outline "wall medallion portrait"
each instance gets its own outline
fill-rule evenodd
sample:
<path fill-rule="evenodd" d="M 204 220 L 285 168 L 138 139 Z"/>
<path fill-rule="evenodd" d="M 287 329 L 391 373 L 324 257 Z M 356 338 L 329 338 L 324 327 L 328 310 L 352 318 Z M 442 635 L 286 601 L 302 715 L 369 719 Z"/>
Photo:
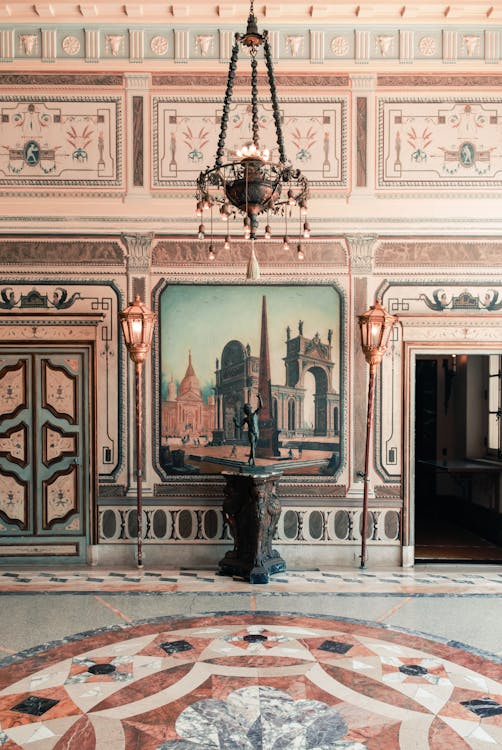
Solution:
<path fill-rule="evenodd" d="M 270 286 L 174 285 L 164 288 L 159 297 L 160 384 L 159 399 L 159 463 L 166 475 L 217 474 L 246 465 L 249 457 L 249 440 L 243 419 L 245 408 L 258 409 L 259 438 L 256 450 L 256 465 L 295 475 L 334 475 L 341 464 L 342 407 L 341 403 L 341 300 L 339 292 L 332 286 Z"/>

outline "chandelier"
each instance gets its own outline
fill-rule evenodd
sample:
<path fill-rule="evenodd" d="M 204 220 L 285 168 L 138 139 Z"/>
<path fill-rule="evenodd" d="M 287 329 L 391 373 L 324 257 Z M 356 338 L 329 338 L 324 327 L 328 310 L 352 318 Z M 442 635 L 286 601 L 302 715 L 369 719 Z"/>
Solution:
<path fill-rule="evenodd" d="M 219 209 L 220 217 L 228 224 L 223 249 L 230 249 L 230 219 L 242 217 L 244 238 L 251 241 L 251 252 L 246 278 L 255 279 L 260 276 L 254 245 L 259 225 L 258 216 L 265 213 L 267 219 L 263 237 L 268 240 L 272 235 L 268 215 L 279 215 L 284 218 L 283 249 L 289 249 L 288 222 L 295 207 L 300 211 L 300 217 L 297 250 L 298 259 L 303 260 L 301 237 L 310 237 L 310 229 L 307 217 L 308 181 L 300 170 L 287 161 L 284 145 L 268 32 L 259 33 L 254 12 L 254 0 L 252 0 L 245 34 L 236 33 L 230 61 L 216 156 L 214 165 L 201 172 L 197 180 L 197 214 L 200 218 L 198 239 L 205 239 L 207 235 L 203 217 L 205 212 L 210 212 L 210 231 L 209 260 L 215 259 L 215 246 L 213 242 L 213 211 Z M 225 149 L 225 144 L 238 56 L 241 45 L 249 51 L 251 70 L 251 141 L 233 153 Z M 260 147 L 259 136 L 257 51 L 263 44 L 277 144 L 277 158 L 274 150 Z"/>

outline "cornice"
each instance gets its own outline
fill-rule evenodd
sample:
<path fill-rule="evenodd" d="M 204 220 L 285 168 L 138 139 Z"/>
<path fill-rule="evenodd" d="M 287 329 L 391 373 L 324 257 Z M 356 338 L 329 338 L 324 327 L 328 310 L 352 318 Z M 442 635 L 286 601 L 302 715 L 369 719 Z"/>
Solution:
<path fill-rule="evenodd" d="M 58 0 L 31 3 L 20 0 L 11 0 L 6 2 L 0 2 L 0 19 L 15 21 L 19 23 L 49 22 L 64 23 L 79 22 L 96 23 L 126 21 L 137 23 L 171 21 L 179 24 L 210 20 L 229 23 L 236 20 L 245 22 L 249 11 L 249 2 L 210 4 L 201 0 L 193 0 L 189 2 L 167 3 L 160 0 L 151 0 L 144 2 L 107 2 L 103 0 L 79 3 Z M 311 4 L 300 0 L 292 0 L 284 3 L 269 2 L 254 9 L 259 22 L 269 21 L 274 22 L 283 17 L 289 23 L 304 23 L 308 19 L 321 23 L 329 21 L 366 23 L 370 22 L 431 23 L 480 23 L 485 21 L 496 22 L 502 20 L 502 7 L 487 0 L 472 0 L 468 2 L 407 2 L 390 0 L 382 2 L 369 1 L 349 2 L 345 0 Z"/>

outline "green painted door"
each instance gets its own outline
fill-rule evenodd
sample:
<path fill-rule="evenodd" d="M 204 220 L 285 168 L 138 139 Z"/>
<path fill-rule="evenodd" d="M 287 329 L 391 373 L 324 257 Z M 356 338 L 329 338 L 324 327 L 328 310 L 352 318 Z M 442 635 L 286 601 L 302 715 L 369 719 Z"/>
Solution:
<path fill-rule="evenodd" d="M 93 465 L 90 443 L 91 426 L 90 372 L 91 350 L 88 346 L 52 348 L 24 347 L 22 352 L 7 348 L 0 348 L 0 562 L 13 562 L 84 562 L 86 557 L 86 546 L 90 537 Z"/>

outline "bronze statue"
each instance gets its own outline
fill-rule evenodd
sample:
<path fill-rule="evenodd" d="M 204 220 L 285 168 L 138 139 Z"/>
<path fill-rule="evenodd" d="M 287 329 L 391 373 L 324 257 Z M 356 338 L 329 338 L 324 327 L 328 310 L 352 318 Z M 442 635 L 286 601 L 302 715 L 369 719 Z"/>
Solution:
<path fill-rule="evenodd" d="M 258 402 L 258 406 L 253 412 L 251 405 L 247 403 L 243 405 L 244 416 L 241 422 L 234 416 L 234 424 L 241 429 L 246 423 L 248 426 L 248 438 L 250 446 L 250 452 L 248 460 L 248 464 L 251 466 L 255 466 L 255 451 L 259 436 L 259 426 L 258 415 L 262 408 L 263 402 L 260 393 L 257 394 Z"/>

